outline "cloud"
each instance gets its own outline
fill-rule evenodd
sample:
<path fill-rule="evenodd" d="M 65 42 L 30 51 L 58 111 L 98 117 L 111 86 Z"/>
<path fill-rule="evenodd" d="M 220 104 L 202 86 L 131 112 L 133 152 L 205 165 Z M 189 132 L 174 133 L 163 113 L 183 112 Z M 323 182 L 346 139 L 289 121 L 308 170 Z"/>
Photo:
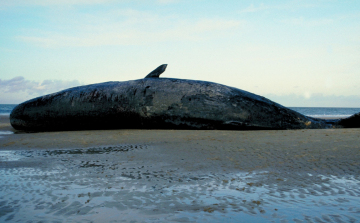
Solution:
<path fill-rule="evenodd" d="M 54 32 L 35 30 L 25 35 L 19 35 L 15 39 L 31 44 L 47 48 L 52 47 L 80 47 L 103 46 L 130 45 L 140 45 L 144 44 L 168 41 L 200 41 L 225 36 L 229 34 L 224 32 L 231 32 L 238 29 L 245 22 L 240 20 L 232 20 L 207 18 L 197 19 L 196 21 L 190 20 L 184 20 L 174 16 L 167 16 L 132 10 L 111 11 L 106 15 L 84 17 L 88 20 L 77 23 L 69 22 L 68 30 L 61 32 Z M 110 18 L 108 20 L 103 18 Z"/>
<path fill-rule="evenodd" d="M 7 7 L 28 6 L 57 6 L 64 5 L 68 6 L 79 5 L 94 5 L 110 3 L 132 2 L 133 1 L 144 2 L 148 1 L 140 0 L 108 0 L 25 0 L 27 1 L 21 0 L 7 0 L 3 1 L 0 1 L 0 7 Z M 179 0 L 153 0 L 153 2 L 160 4 L 168 4 L 175 3 L 179 2 Z"/>
<path fill-rule="evenodd" d="M 175 3 L 179 2 L 179 0 L 157 0 L 157 3 L 162 4 L 168 4 Z"/>
<path fill-rule="evenodd" d="M 279 21 L 281 22 L 281 23 L 293 25 L 307 26 L 309 27 L 327 25 L 333 23 L 333 19 L 306 19 L 303 17 L 299 17 L 297 18 L 291 18 Z"/>
<path fill-rule="evenodd" d="M 1 6 L 5 7 L 24 6 L 34 5 L 41 6 L 63 5 L 83 5 L 100 4 L 112 2 L 115 0 L 50 0 L 52 1 L 46 0 L 25 0 L 27 1 L 21 0 L 13 0 L 9 1 L 5 0 L 0 2 L 0 8 Z"/>
<path fill-rule="evenodd" d="M 253 4 L 250 5 L 244 9 L 239 12 L 243 13 L 251 13 L 265 10 L 270 8 L 272 7 L 266 6 L 262 3 L 258 6 L 256 6 Z"/>
<path fill-rule="evenodd" d="M 244 9 L 240 10 L 240 13 L 253 13 L 266 11 L 275 10 L 288 10 L 286 11 L 292 10 L 306 8 L 310 8 L 317 7 L 317 5 L 298 2 L 290 2 L 285 4 L 271 5 L 267 5 L 263 3 L 261 3 L 258 5 L 251 4 L 247 7 Z"/>
<path fill-rule="evenodd" d="M 45 80 L 41 82 L 28 80 L 21 76 L 18 76 L 11 79 L 5 80 L 0 79 L 0 92 L 7 95 L 16 94 L 20 93 L 24 95 L 24 97 L 30 96 L 34 97 L 59 91 L 68 88 L 81 85 L 80 81 L 74 80 L 69 81 L 65 80 Z"/>

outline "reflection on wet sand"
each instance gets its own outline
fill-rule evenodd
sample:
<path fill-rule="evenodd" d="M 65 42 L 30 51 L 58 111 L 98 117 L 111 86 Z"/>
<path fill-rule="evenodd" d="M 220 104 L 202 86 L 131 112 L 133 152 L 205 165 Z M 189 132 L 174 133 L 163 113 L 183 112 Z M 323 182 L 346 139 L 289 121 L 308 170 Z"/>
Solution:
<path fill-rule="evenodd" d="M 254 170 L 221 167 L 211 168 L 205 167 L 203 161 L 199 162 L 194 170 L 184 157 L 165 159 L 153 163 L 154 153 L 165 152 L 155 145 L 139 144 L 126 144 L 115 146 L 49 150 L 0 150 L 0 173 L 1 177 L 0 208 L 0 221 L 19 222 L 31 221 L 51 222 L 55 221 L 82 222 L 105 222 L 127 220 L 157 222 L 224 222 L 270 222 L 356 222 L 360 217 L 360 180 L 357 167 L 336 165 L 337 171 L 319 171 L 304 166 L 305 171 L 271 167 Z M 216 155 L 214 158 L 205 158 L 211 163 L 215 163 L 224 158 Z M 219 148 L 230 161 L 232 157 L 226 148 Z M 199 154 L 194 154 L 193 160 L 199 159 Z M 175 164 L 171 159 L 176 159 Z M 329 158 L 326 154 L 323 158 Z"/>

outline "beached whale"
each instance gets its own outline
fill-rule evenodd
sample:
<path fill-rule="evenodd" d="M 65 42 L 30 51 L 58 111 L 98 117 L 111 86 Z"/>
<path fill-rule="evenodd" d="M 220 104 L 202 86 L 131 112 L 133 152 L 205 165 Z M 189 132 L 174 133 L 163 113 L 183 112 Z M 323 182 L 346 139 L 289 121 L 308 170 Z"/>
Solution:
<path fill-rule="evenodd" d="M 11 125 L 18 130 L 41 131 L 66 130 L 130 128 L 153 129 L 231 129 L 235 130 L 276 129 L 298 129 L 342 127 L 351 124 L 341 121 L 347 125 L 340 125 L 338 120 L 332 120 L 326 121 L 305 116 L 263 97 L 235 88 L 215 83 L 205 81 L 163 78 L 159 78 L 160 74 L 165 71 L 167 65 L 162 65 L 142 79 L 120 82 L 109 82 L 76 87 L 68 89 L 55 93 L 35 98 L 20 104 L 14 108 L 10 115 Z M 359 116 L 355 119 L 359 121 Z M 350 118 L 350 123 L 354 123 Z"/>

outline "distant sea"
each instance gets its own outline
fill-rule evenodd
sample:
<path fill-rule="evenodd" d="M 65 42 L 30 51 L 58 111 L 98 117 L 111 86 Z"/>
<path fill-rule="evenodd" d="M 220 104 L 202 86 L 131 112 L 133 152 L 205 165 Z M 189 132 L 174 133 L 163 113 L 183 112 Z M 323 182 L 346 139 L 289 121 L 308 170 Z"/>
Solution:
<path fill-rule="evenodd" d="M 324 117 L 345 118 L 360 112 L 360 108 L 350 108 L 332 107 L 289 107 L 289 108 L 298 112 L 304 115 L 317 118 L 322 117 Z"/>
<path fill-rule="evenodd" d="M 289 108 L 307 116 L 316 117 L 332 117 L 345 118 L 350 116 L 356 113 L 360 112 L 360 108 L 342 108 L 338 107 L 334 108 L 328 107 L 289 107 Z M 17 105 L 15 104 L 0 104 L 0 115 L 9 115 L 14 107 Z"/>
<path fill-rule="evenodd" d="M 10 115 L 10 114 L 13 109 L 17 104 L 0 104 L 0 115 Z"/>

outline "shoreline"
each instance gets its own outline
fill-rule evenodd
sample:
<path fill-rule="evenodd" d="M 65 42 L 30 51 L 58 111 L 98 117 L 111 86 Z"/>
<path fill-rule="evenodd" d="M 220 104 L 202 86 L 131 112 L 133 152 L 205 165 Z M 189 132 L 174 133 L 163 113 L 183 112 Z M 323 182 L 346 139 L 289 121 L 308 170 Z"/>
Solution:
<path fill-rule="evenodd" d="M 255 131 L 185 130 L 140 130 L 136 129 L 46 132 L 1 135 L 1 131 L 15 131 L 5 119 L 0 117 L 0 175 L 2 176 L 0 198 L 0 221 L 64 221 L 75 222 L 84 221 L 107 222 L 111 221 L 194 222 L 254 221 L 258 222 L 281 221 L 320 221 L 353 222 L 360 219 L 360 209 L 358 205 L 360 201 L 360 164 L 359 141 L 360 129 L 263 130 Z"/>

